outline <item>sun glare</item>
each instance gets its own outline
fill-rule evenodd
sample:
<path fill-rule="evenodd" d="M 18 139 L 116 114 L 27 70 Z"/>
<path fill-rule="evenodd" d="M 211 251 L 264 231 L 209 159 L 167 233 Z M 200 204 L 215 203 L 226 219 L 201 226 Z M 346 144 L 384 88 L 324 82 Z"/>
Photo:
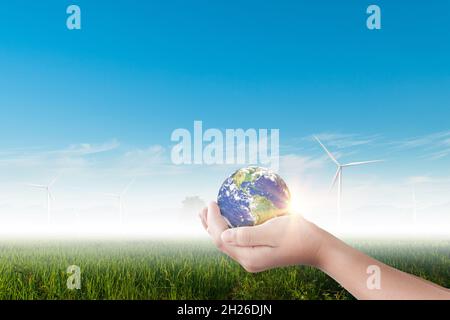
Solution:
<path fill-rule="evenodd" d="M 302 211 L 302 203 L 298 195 L 292 195 L 291 198 L 289 206 L 289 212 L 292 214 L 300 214 Z"/>

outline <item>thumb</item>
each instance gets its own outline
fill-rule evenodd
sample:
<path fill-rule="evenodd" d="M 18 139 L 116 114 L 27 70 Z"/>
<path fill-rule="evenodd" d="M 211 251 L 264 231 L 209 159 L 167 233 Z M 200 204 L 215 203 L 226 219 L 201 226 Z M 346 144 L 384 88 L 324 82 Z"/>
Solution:
<path fill-rule="evenodd" d="M 274 232 L 272 228 L 268 225 L 263 224 L 258 226 L 244 227 L 233 228 L 225 230 L 221 235 L 222 241 L 227 244 L 231 245 L 247 247 L 245 246 L 275 246 L 276 241 Z"/>

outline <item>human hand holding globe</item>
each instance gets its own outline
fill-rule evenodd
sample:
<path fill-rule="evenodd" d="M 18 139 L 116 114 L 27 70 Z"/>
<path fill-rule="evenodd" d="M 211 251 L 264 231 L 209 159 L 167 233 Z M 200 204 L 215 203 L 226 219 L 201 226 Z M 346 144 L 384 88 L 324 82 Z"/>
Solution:
<path fill-rule="evenodd" d="M 320 251 L 324 231 L 308 221 L 299 215 L 287 215 L 273 218 L 260 225 L 230 228 L 221 214 L 218 206 L 215 202 L 211 202 L 208 207 L 203 209 L 200 213 L 202 224 L 209 234 L 217 248 L 243 266 L 247 272 L 259 272 L 277 267 L 302 264 L 321 267 L 321 256 Z"/>
<path fill-rule="evenodd" d="M 289 207 L 290 193 L 284 181 L 276 174 L 266 169 L 257 167 L 248 167 L 237 171 L 226 180 L 220 189 L 217 203 L 213 202 L 199 213 L 202 223 L 219 249 L 241 264 L 248 272 L 258 272 L 281 266 L 300 264 L 319 266 L 322 230 L 299 215 L 289 215 Z"/>
<path fill-rule="evenodd" d="M 286 185 L 279 176 L 264 169 L 256 167 L 249 167 L 237 171 L 226 180 L 220 189 L 218 199 L 219 204 L 212 202 L 198 214 L 204 227 L 210 235 L 218 249 L 235 260 L 249 272 L 259 272 L 273 268 L 294 265 L 310 265 L 323 271 L 338 282 L 358 299 L 450 299 L 450 290 L 385 265 L 357 250 L 297 214 L 288 214 L 290 195 Z M 384 274 L 383 290 L 372 290 L 367 284 L 367 266 L 377 265 Z"/>

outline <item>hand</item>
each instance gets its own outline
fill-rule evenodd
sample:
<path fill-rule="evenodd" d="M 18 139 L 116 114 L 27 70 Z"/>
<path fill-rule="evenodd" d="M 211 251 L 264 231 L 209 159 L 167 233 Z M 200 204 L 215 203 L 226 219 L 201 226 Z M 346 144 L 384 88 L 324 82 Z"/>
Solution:
<path fill-rule="evenodd" d="M 199 214 L 203 225 L 208 232 L 219 249 L 242 265 L 249 272 L 258 272 L 277 267 L 301 264 L 319 266 L 319 254 L 322 242 L 323 231 L 299 215 L 290 215 L 274 218 L 260 225 L 249 227 L 230 228 L 220 213 L 220 209 L 214 201 L 208 207 L 203 209 Z"/>
<path fill-rule="evenodd" d="M 299 264 L 311 265 L 319 268 L 333 278 L 358 299 L 450 299 L 450 290 L 390 267 L 356 250 L 298 215 L 288 215 L 272 219 L 258 226 L 234 228 L 230 229 L 222 216 L 216 203 L 212 202 L 209 206 L 201 211 L 200 215 L 203 225 L 210 235 L 218 248 L 242 265 L 248 272 L 258 272 L 277 267 Z M 372 290 L 367 285 L 367 266 L 378 266 L 382 275 L 382 284 L 380 290 Z"/>

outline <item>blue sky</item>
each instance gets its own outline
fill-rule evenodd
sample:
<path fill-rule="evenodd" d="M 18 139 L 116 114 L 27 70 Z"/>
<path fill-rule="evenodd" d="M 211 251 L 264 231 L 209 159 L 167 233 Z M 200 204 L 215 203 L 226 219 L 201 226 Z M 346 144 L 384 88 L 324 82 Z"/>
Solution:
<path fill-rule="evenodd" d="M 89 162 L 93 167 L 114 166 L 129 154 L 137 155 L 146 161 L 159 153 L 157 146 L 170 147 L 170 133 L 178 127 L 191 128 L 194 120 L 203 120 L 205 127 L 224 128 L 280 128 L 282 151 L 310 159 L 322 157 L 322 151 L 309 139 L 312 134 L 321 134 L 329 145 L 344 156 L 362 158 L 381 157 L 390 159 L 392 166 L 367 170 L 374 174 L 398 176 L 401 180 L 413 175 L 449 176 L 450 142 L 449 126 L 450 112 L 450 4 L 445 1 L 249 1 L 51 1 L 28 1 L 0 2 L 0 152 L 6 161 L 2 167 L 2 178 L 23 180 L 24 165 L 14 168 L 14 159 L 33 158 L 44 162 L 58 154 L 69 152 L 83 158 L 70 163 Z M 78 4 L 82 12 L 82 31 L 68 31 L 65 24 L 67 5 Z M 382 30 L 370 31 L 366 28 L 366 7 L 374 2 L 382 9 Z M 43 165 L 38 167 L 42 178 L 53 173 Z"/>
<path fill-rule="evenodd" d="M 425 4 L 408 1 L 377 1 L 382 9 L 382 31 L 370 31 L 365 28 L 365 10 L 369 2 L 359 1 L 271 1 L 191 1 L 76 1 L 82 10 L 82 31 L 69 31 L 65 28 L 66 10 L 69 1 L 16 2 L 2 2 L 0 12 L 0 62 L 2 95 L 0 101 L 4 122 L 1 127 L 2 145 L 6 147 L 37 145 L 58 145 L 83 141 L 100 141 L 116 138 L 125 143 L 142 145 L 165 142 L 173 128 L 191 126 L 194 119 L 201 119 L 211 126 L 221 128 L 248 127 L 281 128 L 285 137 L 300 136 L 314 132 L 330 131 L 385 134 L 394 137 L 415 136 L 448 129 L 449 107 L 450 35 L 449 4 L 443 1 L 432 1 Z"/>

